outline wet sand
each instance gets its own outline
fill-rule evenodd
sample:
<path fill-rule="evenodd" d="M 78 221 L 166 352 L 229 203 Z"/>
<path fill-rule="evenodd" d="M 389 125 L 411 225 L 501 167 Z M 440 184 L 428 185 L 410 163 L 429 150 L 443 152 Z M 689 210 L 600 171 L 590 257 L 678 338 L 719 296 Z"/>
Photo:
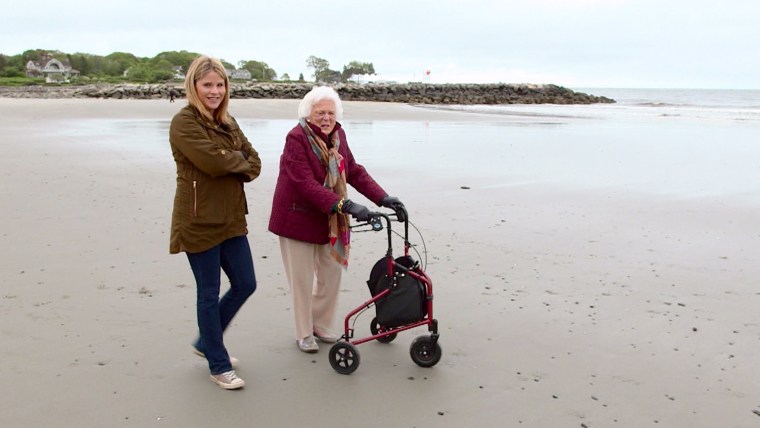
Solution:
<path fill-rule="evenodd" d="M 433 368 L 418 368 L 409 357 L 409 343 L 426 329 L 403 332 L 391 345 L 374 342 L 358 345 L 362 363 L 350 377 L 338 374 L 328 365 L 328 345 L 312 356 L 299 352 L 293 342 L 290 303 L 275 236 L 266 230 L 282 135 L 271 133 L 271 122 L 291 127 L 298 100 L 233 100 L 231 110 L 250 138 L 263 147 L 264 173 L 247 188 L 250 236 L 259 287 L 224 337 L 232 354 L 241 360 L 240 376 L 248 383 L 242 391 L 222 391 L 208 380 L 207 364 L 189 351 L 195 331 L 195 285 L 184 255 L 168 255 L 168 230 L 174 187 L 174 167 L 163 127 L 184 101 L 0 99 L 1 252 L 0 331 L 3 388 L 0 424 L 5 427 L 199 426 L 569 427 L 748 427 L 760 424 L 760 341 L 758 263 L 760 205 L 734 196 L 669 197 L 602 187 L 586 188 L 531 181 L 518 182 L 506 172 L 501 182 L 436 171 L 434 150 L 429 163 L 410 170 L 390 152 L 385 158 L 352 142 L 362 123 L 498 123 L 524 119 L 425 109 L 400 104 L 346 103 L 347 132 L 354 151 L 365 151 L 369 170 L 384 187 L 405 202 L 424 239 L 427 267 L 435 285 L 435 316 L 440 322 L 442 361 Z M 384 234 L 357 233 L 339 304 L 341 317 L 369 297 L 365 282 L 372 264 L 385 253 Z M 357 335 L 369 334 L 370 311 L 356 322 Z M 421 250 L 423 242 L 412 233 L 412 241 Z M 407 138 L 401 125 L 397 138 Z"/>

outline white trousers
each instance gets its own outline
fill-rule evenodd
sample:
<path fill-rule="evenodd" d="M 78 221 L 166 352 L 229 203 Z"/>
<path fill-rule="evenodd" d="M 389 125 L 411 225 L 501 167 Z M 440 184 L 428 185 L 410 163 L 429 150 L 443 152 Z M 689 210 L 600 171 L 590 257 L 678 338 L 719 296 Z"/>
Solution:
<path fill-rule="evenodd" d="M 329 244 L 321 245 L 280 237 L 279 239 L 283 263 L 293 300 L 293 310 L 295 321 L 295 330 L 296 340 L 306 337 L 313 334 L 314 326 L 325 329 L 331 329 L 335 314 L 343 270 L 342 266 L 330 256 Z"/>

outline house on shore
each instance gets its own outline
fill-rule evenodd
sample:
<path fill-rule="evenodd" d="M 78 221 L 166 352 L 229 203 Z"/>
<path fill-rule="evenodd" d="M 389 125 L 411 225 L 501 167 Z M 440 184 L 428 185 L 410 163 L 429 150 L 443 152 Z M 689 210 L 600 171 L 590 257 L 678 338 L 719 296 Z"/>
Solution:
<path fill-rule="evenodd" d="M 185 74 L 182 69 L 182 66 L 174 66 L 172 67 L 173 75 L 174 79 L 180 80 L 184 80 L 185 78 Z"/>
<path fill-rule="evenodd" d="M 79 76 L 79 71 L 72 68 L 68 62 L 63 62 L 54 58 L 47 57 L 36 61 L 32 60 L 28 61 L 26 65 L 26 77 L 44 77 L 47 83 L 64 82 L 68 82 L 71 76 Z"/>
<path fill-rule="evenodd" d="M 252 75 L 250 71 L 245 69 L 225 69 L 226 72 L 230 80 L 252 80 Z"/>

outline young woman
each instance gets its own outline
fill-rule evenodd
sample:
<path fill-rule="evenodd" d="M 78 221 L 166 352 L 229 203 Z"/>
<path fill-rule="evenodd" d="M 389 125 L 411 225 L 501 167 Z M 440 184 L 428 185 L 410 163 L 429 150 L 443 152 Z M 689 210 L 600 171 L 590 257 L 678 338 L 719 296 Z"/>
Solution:
<path fill-rule="evenodd" d="M 185 252 L 196 281 L 197 289 L 197 318 L 200 336 L 193 345 L 193 352 L 207 359 L 212 381 L 224 389 L 238 389 L 246 384 L 232 368 L 238 361 L 230 357 L 223 342 L 223 333 L 244 302 L 257 289 L 252 257 L 247 236 L 247 203 L 242 183 L 250 182 L 259 176 L 261 164 L 258 154 L 253 148 L 233 117 L 228 114 L 229 96 L 229 79 L 220 60 L 201 55 L 191 63 L 184 81 L 188 104 L 175 115 L 170 125 L 170 143 L 177 170 L 177 185 L 171 224 L 170 253 Z M 220 279 L 222 269 L 229 279 L 230 287 L 220 300 Z"/>

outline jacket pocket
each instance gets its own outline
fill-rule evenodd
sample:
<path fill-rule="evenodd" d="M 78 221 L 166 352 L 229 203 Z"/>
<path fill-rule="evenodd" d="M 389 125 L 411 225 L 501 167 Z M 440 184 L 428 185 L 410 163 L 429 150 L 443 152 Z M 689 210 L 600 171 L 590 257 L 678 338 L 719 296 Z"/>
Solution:
<path fill-rule="evenodd" d="M 294 202 L 289 205 L 288 208 L 291 211 L 298 211 L 302 212 L 311 211 L 302 205 L 300 205 Z"/>
<path fill-rule="evenodd" d="M 230 195 L 218 186 L 220 179 L 215 179 L 207 177 L 195 176 L 192 182 L 192 224 L 223 224 L 228 222 L 228 199 Z"/>

